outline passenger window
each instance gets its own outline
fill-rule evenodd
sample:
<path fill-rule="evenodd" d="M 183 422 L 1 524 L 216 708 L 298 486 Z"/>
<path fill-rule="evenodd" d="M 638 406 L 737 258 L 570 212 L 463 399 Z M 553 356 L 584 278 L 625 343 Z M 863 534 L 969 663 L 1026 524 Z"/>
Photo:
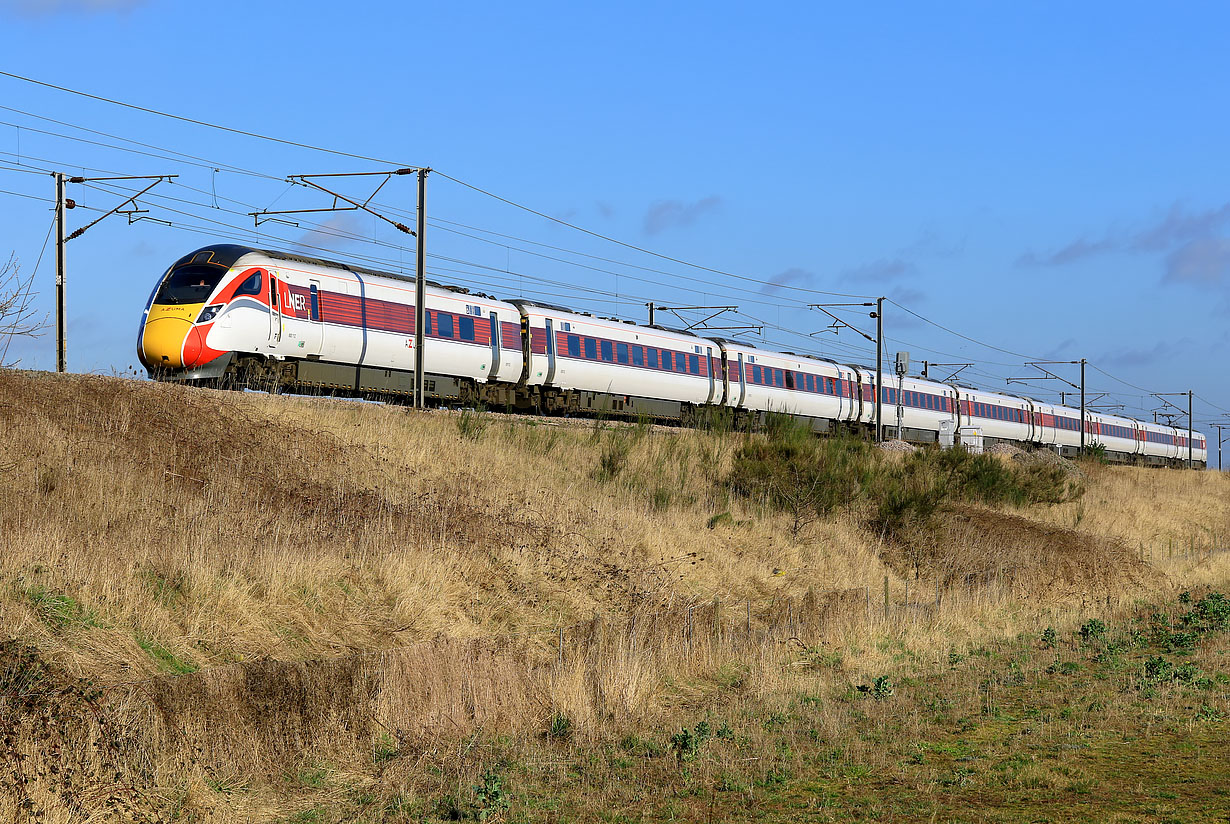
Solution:
<path fill-rule="evenodd" d="M 586 338 L 584 342 L 585 356 L 588 359 L 593 360 L 597 360 L 597 342 L 592 338 Z"/>
<path fill-rule="evenodd" d="M 619 343 L 616 345 L 617 359 L 620 364 L 627 364 L 629 353 L 627 344 L 623 343 Z"/>
<path fill-rule="evenodd" d="M 469 316 L 463 316 L 458 318 L 459 332 L 460 340 L 470 341 L 474 341 L 475 337 L 475 330 L 473 317 Z"/>
<path fill-rule="evenodd" d="M 454 331 L 452 314 L 446 313 L 438 313 L 437 318 L 437 328 L 438 336 L 451 339 Z"/>
<path fill-rule="evenodd" d="M 753 368 L 753 383 L 760 384 L 762 380 L 761 371 L 761 367 L 754 365 Z"/>
<path fill-rule="evenodd" d="M 662 356 L 662 367 L 666 370 L 673 371 L 673 352 L 670 350 L 662 350 L 661 354 Z"/>
<path fill-rule="evenodd" d="M 688 363 L 689 371 L 695 375 L 700 375 L 699 364 L 699 357 L 696 355 L 688 355 Z"/>
<path fill-rule="evenodd" d="M 580 352 L 581 350 L 579 337 L 575 335 L 567 335 L 567 350 L 570 357 L 580 357 Z"/>
<path fill-rule="evenodd" d="M 429 310 L 424 310 L 424 332 L 425 336 L 430 336 L 433 334 L 432 329 L 432 317 L 433 313 Z"/>
<path fill-rule="evenodd" d="M 613 355 L 613 347 L 610 341 L 605 340 L 601 342 L 602 361 L 610 362 L 614 360 Z"/>
<path fill-rule="evenodd" d="M 785 388 L 792 390 L 795 388 L 795 384 L 794 373 L 791 371 L 787 371 L 784 373 L 785 381 Z"/>
<path fill-rule="evenodd" d="M 236 296 L 248 295 L 257 296 L 261 295 L 262 291 L 262 272 L 257 270 L 239 285 L 234 294 Z"/>
<path fill-rule="evenodd" d="M 642 347 L 638 346 L 634 346 L 632 349 L 632 361 L 634 366 L 644 366 L 644 351 Z"/>
<path fill-rule="evenodd" d="M 658 350 L 652 347 L 648 347 L 647 350 L 648 365 L 652 368 L 658 368 Z"/>

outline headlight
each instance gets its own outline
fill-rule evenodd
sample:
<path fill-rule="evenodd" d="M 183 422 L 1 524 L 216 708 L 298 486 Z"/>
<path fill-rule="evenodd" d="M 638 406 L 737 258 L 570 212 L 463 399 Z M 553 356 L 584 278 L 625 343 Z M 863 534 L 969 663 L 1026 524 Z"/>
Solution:
<path fill-rule="evenodd" d="M 204 308 L 196 322 L 201 323 L 212 321 L 224 307 L 224 305 L 215 305 Z"/>

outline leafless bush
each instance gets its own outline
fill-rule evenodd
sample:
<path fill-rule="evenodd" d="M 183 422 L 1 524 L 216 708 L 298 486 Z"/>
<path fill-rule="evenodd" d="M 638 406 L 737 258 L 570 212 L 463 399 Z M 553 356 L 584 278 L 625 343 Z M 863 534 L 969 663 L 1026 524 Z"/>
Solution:
<path fill-rule="evenodd" d="M 8 361 L 8 352 L 15 337 L 37 337 L 46 326 L 46 316 L 40 317 L 34 306 L 33 273 L 24 276 L 14 254 L 0 268 L 0 367 L 14 367 L 19 361 Z"/>

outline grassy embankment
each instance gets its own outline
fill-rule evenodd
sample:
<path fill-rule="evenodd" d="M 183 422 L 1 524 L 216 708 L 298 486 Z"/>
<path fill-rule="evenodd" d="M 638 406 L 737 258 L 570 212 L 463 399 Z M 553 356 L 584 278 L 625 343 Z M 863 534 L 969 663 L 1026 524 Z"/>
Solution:
<path fill-rule="evenodd" d="M 769 438 L 590 424 L 556 426 L 486 415 L 412 414 L 397 408 L 216 393 L 98 378 L 60 378 L 0 372 L 0 635 L 17 639 L 0 652 L 4 771 L 0 805 L 28 802 L 52 822 L 110 806 L 155 820 L 413 820 L 474 816 L 528 820 L 768 820 L 807 811 L 815 817 L 1083 819 L 1102 809 L 1128 820 L 1199 820 L 1230 805 L 1217 780 L 1227 759 L 1227 643 L 1210 603 L 1189 627 L 1177 618 L 1230 578 L 1230 553 L 1210 552 L 1230 535 L 1230 482 L 1213 474 L 1084 466 L 1085 477 L 1003 465 L 883 456 L 849 443 L 802 444 L 787 431 Z"/>

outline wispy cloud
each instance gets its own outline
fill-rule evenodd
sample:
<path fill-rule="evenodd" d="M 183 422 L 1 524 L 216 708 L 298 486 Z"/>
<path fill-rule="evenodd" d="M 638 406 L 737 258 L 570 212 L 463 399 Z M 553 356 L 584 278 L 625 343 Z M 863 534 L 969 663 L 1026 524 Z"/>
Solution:
<path fill-rule="evenodd" d="M 24 17 L 41 17 L 62 14 L 89 14 L 126 13 L 146 4 L 147 0 L 0 0 L 0 8 Z"/>
<path fill-rule="evenodd" d="M 688 204 L 679 200 L 660 200 L 650 206 L 644 218 L 644 227 L 647 234 L 654 235 L 671 228 L 690 226 L 699 218 L 718 209 L 722 204 L 722 198 L 716 195 L 712 195 Z"/>
<path fill-rule="evenodd" d="M 295 243 L 301 245 L 322 246 L 327 248 L 353 244 L 361 241 L 365 236 L 366 226 L 364 220 L 349 212 L 330 217 L 318 226 L 303 233 Z M 359 237 L 348 237 L 355 234 Z"/>
<path fill-rule="evenodd" d="M 1172 252 L 1166 257 L 1164 280 L 1171 282 L 1185 282 L 1200 285 L 1209 285 L 1219 283 L 1230 274 L 1230 239 L 1222 237 L 1204 237 L 1189 242 Z"/>
<path fill-rule="evenodd" d="M 1185 337 L 1176 341 L 1160 341 L 1152 346 L 1115 350 L 1103 354 L 1097 359 L 1098 363 L 1112 367 L 1148 366 L 1160 363 L 1170 363 L 1181 357 L 1189 348 L 1190 340 Z"/>
<path fill-rule="evenodd" d="M 915 272 L 916 268 L 913 263 L 900 258 L 883 259 L 848 269 L 844 270 L 841 274 L 842 281 L 853 281 L 882 283 L 897 280 Z"/>
<path fill-rule="evenodd" d="M 612 219 L 615 215 L 615 210 L 612 205 L 604 201 L 598 201 L 595 205 L 600 216 L 605 219 Z"/>
<path fill-rule="evenodd" d="M 1164 260 L 1163 281 L 1205 284 L 1218 283 L 1230 277 L 1230 240 L 1221 236 L 1230 224 L 1230 202 L 1210 209 L 1192 211 L 1181 204 L 1175 204 L 1161 218 L 1141 227 L 1110 232 L 1100 238 L 1081 237 L 1054 251 L 1040 253 L 1030 250 L 1019 256 L 1018 264 L 1028 266 L 1059 266 L 1109 253 L 1147 254 L 1168 253 Z"/>
<path fill-rule="evenodd" d="M 779 287 L 811 283 L 815 274 L 809 270 L 797 267 L 792 267 L 770 277 L 760 291 L 766 293 L 777 291 Z"/>

